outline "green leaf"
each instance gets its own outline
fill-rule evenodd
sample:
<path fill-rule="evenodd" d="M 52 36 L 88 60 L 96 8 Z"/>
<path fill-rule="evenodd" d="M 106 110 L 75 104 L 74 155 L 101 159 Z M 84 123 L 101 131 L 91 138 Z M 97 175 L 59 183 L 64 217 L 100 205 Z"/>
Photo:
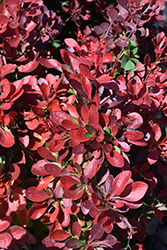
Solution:
<path fill-rule="evenodd" d="M 132 55 L 133 55 L 137 54 L 138 50 L 138 46 L 135 41 L 129 41 L 129 50 L 131 51 Z"/>
<path fill-rule="evenodd" d="M 61 40 L 53 40 L 52 42 L 52 46 L 56 48 L 62 47 L 61 46 Z"/>
<path fill-rule="evenodd" d="M 141 62 L 136 58 L 131 58 L 130 60 L 134 62 L 134 63 Z"/>
<path fill-rule="evenodd" d="M 128 56 L 123 56 L 122 61 L 122 68 L 127 71 L 129 70 L 133 70 L 135 68 L 135 64 L 133 63 L 131 59 L 128 59 Z"/>
<path fill-rule="evenodd" d="M 91 138 L 92 138 L 92 134 L 88 132 L 86 132 L 85 135 L 86 137 Z"/>
<path fill-rule="evenodd" d="M 125 54 L 122 58 L 122 62 L 121 65 L 124 70 L 125 68 L 125 66 L 128 60 L 128 56 L 126 55 Z"/>
<path fill-rule="evenodd" d="M 135 69 L 135 65 L 131 60 L 127 60 L 129 61 L 127 62 L 124 69 L 126 70 L 126 71 Z"/>
<path fill-rule="evenodd" d="M 111 132 L 109 128 L 107 127 L 106 127 L 102 130 L 104 130 L 104 133 L 107 137 L 107 135 L 111 136 Z"/>

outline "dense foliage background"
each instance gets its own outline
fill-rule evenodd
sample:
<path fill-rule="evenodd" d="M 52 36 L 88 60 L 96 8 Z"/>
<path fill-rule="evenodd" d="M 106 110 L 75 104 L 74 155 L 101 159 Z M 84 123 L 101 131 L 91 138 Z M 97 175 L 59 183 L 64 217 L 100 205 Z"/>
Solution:
<path fill-rule="evenodd" d="M 156 25 L 164 19 L 159 13 L 165 4 L 164 0 L 119 0 L 115 1 L 95 0 L 48 1 L 34 0 L 3 0 L 0 4 L 0 143 L 0 249 L 43 249 L 67 250 L 72 249 L 91 250 L 99 248 L 116 250 L 123 249 L 144 250 L 145 228 L 155 216 L 159 221 L 167 214 L 167 139 L 166 135 L 167 97 L 166 93 L 167 81 L 167 44 L 166 27 Z"/>

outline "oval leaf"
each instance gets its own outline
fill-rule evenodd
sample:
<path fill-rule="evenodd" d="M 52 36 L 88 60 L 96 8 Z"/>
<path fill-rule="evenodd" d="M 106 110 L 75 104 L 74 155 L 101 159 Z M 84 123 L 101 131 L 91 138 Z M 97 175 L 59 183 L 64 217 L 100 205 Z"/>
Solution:
<path fill-rule="evenodd" d="M 0 247 L 1 249 L 5 249 L 11 244 L 12 240 L 12 236 L 8 233 L 4 232 L 5 233 L 0 233 Z"/>
<path fill-rule="evenodd" d="M 63 241 L 70 237 L 71 235 L 71 234 L 63 230 L 59 229 L 54 231 L 50 234 L 50 238 L 55 240 L 58 241 Z"/>
<path fill-rule="evenodd" d="M 32 186 L 33 187 L 29 187 L 26 191 L 25 194 L 26 192 L 26 197 L 30 200 L 36 202 L 41 202 L 51 197 L 47 194 L 47 193 L 42 190 L 37 190 L 36 187 Z"/>
<path fill-rule="evenodd" d="M 36 69 L 38 65 L 38 61 L 30 61 L 30 62 L 24 65 L 22 65 L 18 68 L 19 72 L 22 72 L 27 73 L 31 72 Z"/>
<path fill-rule="evenodd" d="M 133 202 L 139 201 L 145 194 L 148 188 L 148 185 L 146 183 L 139 181 L 135 181 L 137 182 L 134 182 L 128 185 L 120 196 L 122 198 L 125 200 Z"/>
<path fill-rule="evenodd" d="M 83 246 L 83 242 L 82 244 L 78 239 L 74 238 L 72 238 L 68 240 L 65 244 L 67 248 L 76 249 L 77 249 Z"/>
<path fill-rule="evenodd" d="M 48 203 L 44 202 L 46 203 L 40 204 L 36 204 L 32 206 L 29 210 L 27 215 L 29 219 L 31 219 L 35 220 L 41 217 L 45 212 L 48 206 Z"/>
<path fill-rule="evenodd" d="M 8 148 L 13 146 L 15 142 L 14 137 L 9 133 L 11 132 L 3 130 L 0 126 L 0 144 L 4 147 Z"/>
<path fill-rule="evenodd" d="M 94 160 L 89 160 L 86 164 L 84 170 L 84 174 L 86 177 L 90 179 L 94 177 L 96 173 L 98 168 L 98 164 L 94 158 L 92 159 Z"/>

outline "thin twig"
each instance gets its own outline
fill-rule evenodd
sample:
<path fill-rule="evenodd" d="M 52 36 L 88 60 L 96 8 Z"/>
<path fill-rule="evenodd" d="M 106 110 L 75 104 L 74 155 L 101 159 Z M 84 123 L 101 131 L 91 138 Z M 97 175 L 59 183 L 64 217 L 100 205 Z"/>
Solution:
<path fill-rule="evenodd" d="M 123 52 L 125 48 L 125 46 L 128 40 L 131 36 L 135 30 L 140 21 L 142 17 L 148 10 L 150 6 L 149 4 L 147 7 L 141 15 L 137 22 L 135 26 L 130 33 L 126 38 L 123 46 L 114 63 L 113 68 L 114 69 L 115 69 L 117 62 L 119 58 Z"/>
<path fill-rule="evenodd" d="M 116 20 L 119 15 L 120 17 L 120 13 L 114 18 L 113 22 L 112 20 L 107 31 L 104 38 L 106 38 L 108 35 L 110 29 L 112 25 Z"/>

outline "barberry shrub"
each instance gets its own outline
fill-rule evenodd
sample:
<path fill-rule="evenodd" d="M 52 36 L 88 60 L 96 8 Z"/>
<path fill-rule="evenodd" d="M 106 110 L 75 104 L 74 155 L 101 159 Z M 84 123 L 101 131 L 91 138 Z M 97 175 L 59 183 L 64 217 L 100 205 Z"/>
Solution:
<path fill-rule="evenodd" d="M 118 0 L 111 4 L 106 1 L 59 1 L 55 12 L 47 8 L 41 0 L 3 0 L 0 5 L 0 34 L 1 40 L 0 81 L 0 249 L 24 249 L 71 249 L 92 250 L 98 247 L 105 249 L 144 249 L 142 242 L 145 238 L 145 227 L 150 219 L 156 216 L 160 221 L 167 212 L 167 190 L 165 179 L 167 175 L 167 138 L 166 134 L 167 98 L 166 92 L 167 80 L 167 37 L 163 26 L 157 33 L 152 23 L 162 20 L 160 10 L 164 4 L 164 0 L 126 0 Z M 51 53 L 58 54 L 58 50 L 54 49 L 57 39 L 64 32 L 68 21 L 74 24 L 78 30 L 75 37 L 65 37 L 64 48 L 60 49 L 61 61 L 56 59 Z M 91 18 L 96 10 L 100 17 L 96 24 L 92 27 Z M 136 244 L 131 246 L 131 238 L 136 239 Z M 68 19 L 64 21 L 64 14 L 68 15 Z"/>

